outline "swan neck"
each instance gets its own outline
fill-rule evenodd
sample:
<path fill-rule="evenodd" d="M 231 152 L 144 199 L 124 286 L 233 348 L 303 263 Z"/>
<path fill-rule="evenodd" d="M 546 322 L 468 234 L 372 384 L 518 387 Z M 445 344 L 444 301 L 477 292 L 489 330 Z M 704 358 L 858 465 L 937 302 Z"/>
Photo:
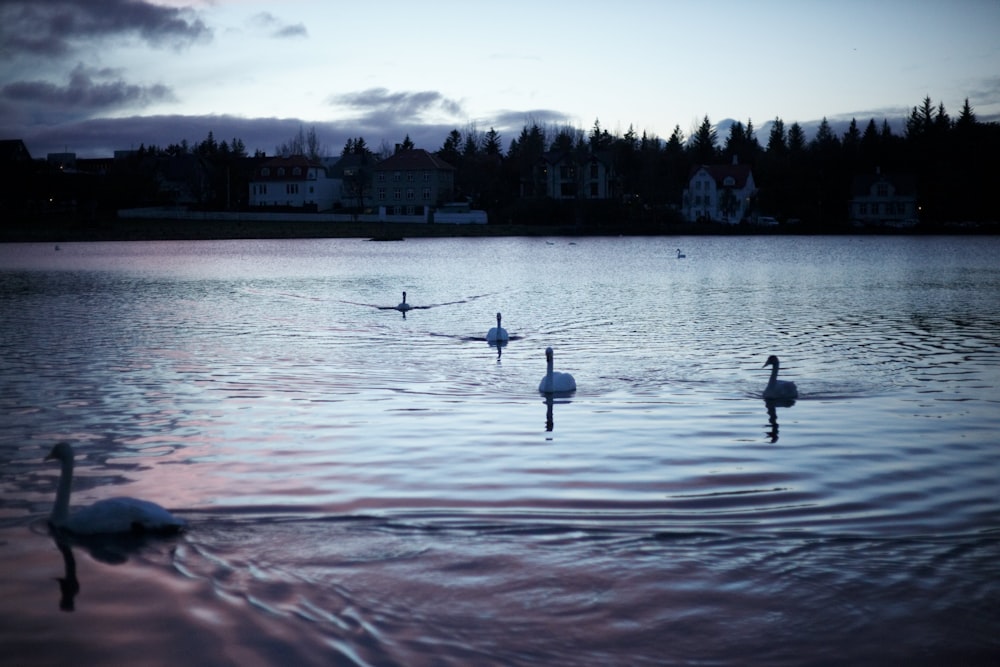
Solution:
<path fill-rule="evenodd" d="M 74 464 L 72 458 L 61 460 L 61 471 L 57 489 L 55 501 L 50 518 L 51 523 L 58 525 L 64 524 L 69 516 L 69 503 L 73 474 L 73 470 Z"/>
<path fill-rule="evenodd" d="M 773 384 L 776 382 L 779 369 L 778 364 L 774 364 L 773 363 L 769 381 L 769 384 Z"/>

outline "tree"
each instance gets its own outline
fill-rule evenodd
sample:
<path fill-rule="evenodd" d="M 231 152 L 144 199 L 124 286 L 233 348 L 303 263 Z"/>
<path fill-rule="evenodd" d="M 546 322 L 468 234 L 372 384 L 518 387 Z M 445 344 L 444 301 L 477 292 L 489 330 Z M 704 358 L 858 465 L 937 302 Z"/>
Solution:
<path fill-rule="evenodd" d="M 783 155 L 787 153 L 788 147 L 786 134 L 784 124 L 780 118 L 776 117 L 770 131 L 767 147 L 767 153 L 774 155 Z"/>
<path fill-rule="evenodd" d="M 800 154 L 805 151 L 806 143 L 804 132 L 798 122 L 794 122 L 789 129 L 788 138 L 788 149 L 790 154 Z"/>
<path fill-rule="evenodd" d="M 483 147 L 485 154 L 490 155 L 501 155 L 502 152 L 501 136 L 492 126 L 485 136 Z"/>
<path fill-rule="evenodd" d="M 711 164 L 717 161 L 716 154 L 717 132 L 712 126 L 707 114 L 692 139 L 691 147 L 692 159 L 699 164 Z"/>
<path fill-rule="evenodd" d="M 461 158 L 460 148 L 462 140 L 462 136 L 458 129 L 453 129 L 446 138 L 441 148 L 437 151 L 437 155 L 444 161 L 453 166 L 458 166 Z"/>

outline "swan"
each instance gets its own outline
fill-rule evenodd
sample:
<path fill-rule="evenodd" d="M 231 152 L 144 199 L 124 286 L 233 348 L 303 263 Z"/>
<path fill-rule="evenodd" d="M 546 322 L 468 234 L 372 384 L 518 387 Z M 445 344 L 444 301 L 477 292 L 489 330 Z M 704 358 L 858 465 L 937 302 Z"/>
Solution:
<path fill-rule="evenodd" d="M 797 386 L 791 381 L 778 380 L 777 377 L 779 370 L 779 360 L 777 356 L 770 355 L 764 365 L 764 367 L 770 365 L 772 368 L 770 378 L 767 385 L 764 390 L 763 395 L 763 399 L 780 400 L 790 400 L 798 397 Z"/>
<path fill-rule="evenodd" d="M 547 368 L 547 373 L 542 379 L 539 385 L 539 392 L 544 393 L 549 393 L 572 392 L 576 390 L 576 382 L 571 374 L 553 371 L 553 349 L 549 346 L 546 350 Z"/>
<path fill-rule="evenodd" d="M 486 337 L 487 341 L 493 343 L 509 341 L 509 336 L 507 330 L 501 327 L 501 312 L 496 313 L 497 326 L 489 330 Z"/>
<path fill-rule="evenodd" d="M 682 258 L 686 258 L 686 255 L 678 248 L 676 252 L 677 252 L 677 257 L 678 259 Z"/>
<path fill-rule="evenodd" d="M 404 290 L 402 293 L 402 302 L 397 305 L 396 309 L 404 313 L 412 308 L 412 306 L 406 302 L 406 293 Z"/>
<path fill-rule="evenodd" d="M 60 442 L 53 447 L 44 460 L 58 460 L 62 466 L 55 501 L 49 521 L 53 528 L 79 535 L 87 535 L 147 532 L 169 534 L 180 532 L 187 525 L 184 520 L 176 517 L 155 503 L 130 497 L 117 497 L 101 500 L 70 515 L 69 504 L 74 464 L 74 451 L 67 442 Z"/>

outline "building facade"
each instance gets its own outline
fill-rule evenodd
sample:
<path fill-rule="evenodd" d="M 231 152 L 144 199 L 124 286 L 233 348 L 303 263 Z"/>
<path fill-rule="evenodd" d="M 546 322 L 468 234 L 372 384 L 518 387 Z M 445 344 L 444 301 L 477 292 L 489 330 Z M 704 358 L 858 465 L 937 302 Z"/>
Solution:
<path fill-rule="evenodd" d="M 852 197 L 849 203 L 849 213 L 851 221 L 856 224 L 869 226 L 909 227 L 917 224 L 919 212 L 914 178 L 909 175 L 886 175 L 877 168 L 875 174 L 857 175 L 852 183 Z"/>
<path fill-rule="evenodd" d="M 323 211 L 331 209 L 341 201 L 341 180 L 328 177 L 326 168 L 320 162 L 315 162 L 302 155 L 285 157 L 278 157 L 265 161 L 256 168 L 249 184 L 250 193 L 249 206 L 254 207 L 269 207 L 298 208 L 310 211 Z"/>
<path fill-rule="evenodd" d="M 750 166 L 739 164 L 734 156 L 734 163 L 726 165 L 699 165 L 692 169 L 688 185 L 683 194 L 682 207 L 685 219 L 692 222 L 701 221 L 712 221 L 736 224 L 748 217 L 757 191 Z"/>
<path fill-rule="evenodd" d="M 426 216 L 429 211 L 451 201 L 454 196 L 455 168 L 424 149 L 409 149 L 400 151 L 380 162 L 374 168 L 374 204 L 387 215 Z"/>

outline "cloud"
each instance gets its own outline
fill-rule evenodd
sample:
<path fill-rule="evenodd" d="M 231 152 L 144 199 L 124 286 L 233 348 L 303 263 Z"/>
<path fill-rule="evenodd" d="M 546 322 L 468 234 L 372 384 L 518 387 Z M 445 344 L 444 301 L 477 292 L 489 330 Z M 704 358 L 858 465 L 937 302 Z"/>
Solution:
<path fill-rule="evenodd" d="M 330 104 L 361 111 L 361 117 L 370 121 L 406 118 L 414 122 L 432 112 L 442 112 L 449 116 L 457 117 L 463 114 L 462 106 L 459 102 L 444 97 L 441 93 L 434 91 L 406 92 L 391 92 L 384 88 L 374 88 L 363 91 L 336 95 L 329 97 Z"/>
<path fill-rule="evenodd" d="M 0 4 L 0 55 L 24 54 L 38 56 L 61 57 L 72 53 L 80 42 L 114 36 L 137 36 L 150 45 L 180 48 L 196 41 L 210 39 L 213 32 L 190 9 L 169 7 L 142 0 L 3 0 Z"/>
<path fill-rule="evenodd" d="M 79 63 L 70 74 L 66 85 L 58 85 L 47 81 L 33 80 L 13 82 L 0 87 L 0 99 L 10 102 L 57 110 L 61 116 L 74 111 L 83 113 L 125 107 L 144 107 L 154 102 L 175 101 L 176 97 L 170 88 L 161 84 L 144 86 L 128 83 L 121 78 L 119 70 L 89 68 Z"/>
<path fill-rule="evenodd" d="M 254 26 L 268 33 L 270 37 L 282 39 L 287 38 L 308 38 L 308 32 L 304 24 L 300 23 L 294 24 L 288 24 L 268 12 L 261 12 L 256 14 L 250 19 L 250 23 Z"/>

